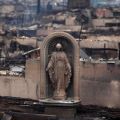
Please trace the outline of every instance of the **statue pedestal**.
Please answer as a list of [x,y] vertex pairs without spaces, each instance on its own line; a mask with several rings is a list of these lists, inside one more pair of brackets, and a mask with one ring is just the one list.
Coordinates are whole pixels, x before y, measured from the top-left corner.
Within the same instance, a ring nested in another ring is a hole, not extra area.
[[40,100],[40,103],[44,106],[45,110],[44,109],[45,114],[51,115],[55,115],[60,118],[74,118],[76,114],[77,110],[77,108],[80,104],[80,101],[66,100],[63,101],[46,99],[47,100]]

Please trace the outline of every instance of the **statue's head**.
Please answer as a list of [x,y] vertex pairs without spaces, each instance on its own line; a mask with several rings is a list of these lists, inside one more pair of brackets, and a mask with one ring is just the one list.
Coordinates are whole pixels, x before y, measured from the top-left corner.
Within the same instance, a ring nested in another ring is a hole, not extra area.
[[59,50],[63,49],[62,48],[62,45],[59,43],[56,44],[56,49]]

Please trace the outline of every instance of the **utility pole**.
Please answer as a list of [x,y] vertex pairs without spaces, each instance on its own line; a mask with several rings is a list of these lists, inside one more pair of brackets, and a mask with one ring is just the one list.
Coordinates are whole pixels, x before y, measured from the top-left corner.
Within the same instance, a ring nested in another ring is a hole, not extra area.
[[41,0],[37,0],[37,14],[39,14],[41,10]]

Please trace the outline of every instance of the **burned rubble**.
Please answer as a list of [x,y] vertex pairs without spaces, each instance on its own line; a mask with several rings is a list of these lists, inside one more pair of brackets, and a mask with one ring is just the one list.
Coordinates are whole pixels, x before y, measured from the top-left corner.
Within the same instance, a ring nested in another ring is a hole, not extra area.
[[35,48],[37,48],[37,44],[35,38],[23,37],[25,36],[21,37],[17,37],[17,35],[16,31],[1,31],[1,35],[0,48],[1,48],[0,53],[0,66],[1,70],[0,71],[0,75],[11,75],[9,76],[13,75],[18,76],[18,75],[22,76],[24,75],[25,67],[26,60],[31,58],[31,52],[34,51],[39,50]]
[[[106,6],[105,2],[96,4],[94,0],[76,0],[76,2],[72,0],[58,1],[43,0],[29,1],[18,0],[10,2],[10,4],[4,1],[0,1],[0,72],[0,119],[5,120],[20,119],[29,120],[58,120],[56,119],[64,120],[68,119],[75,120],[114,120],[120,118],[120,105],[119,101],[120,97],[119,90],[120,92],[120,76],[119,78],[120,70],[120,29],[120,9],[118,5],[114,6]],[[64,52],[66,52],[67,56],[72,68],[71,74],[72,74],[71,81],[68,87],[65,91],[68,100],[57,101],[53,100],[54,96],[51,96],[54,92],[48,73],[45,69],[57,42],[62,43]],[[79,95],[80,93],[80,100],[76,106],[75,100]],[[74,77],[78,71],[79,73],[79,81]],[[79,53],[79,61],[75,60],[78,53]],[[76,69],[80,66],[80,71]],[[76,61],[80,64],[75,65]],[[94,5],[91,5],[93,1]],[[9,7],[9,10],[5,9]]]

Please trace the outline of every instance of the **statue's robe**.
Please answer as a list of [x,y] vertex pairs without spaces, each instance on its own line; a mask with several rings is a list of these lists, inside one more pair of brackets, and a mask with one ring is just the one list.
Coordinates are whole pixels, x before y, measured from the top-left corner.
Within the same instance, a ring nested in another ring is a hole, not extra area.
[[65,99],[66,95],[66,92],[65,91],[69,84],[71,75],[71,67],[67,57],[65,53],[66,52],[57,51],[59,52],[53,52],[53,53],[47,67],[47,69],[49,73],[50,79],[55,90],[54,91],[54,98],[57,99]]

